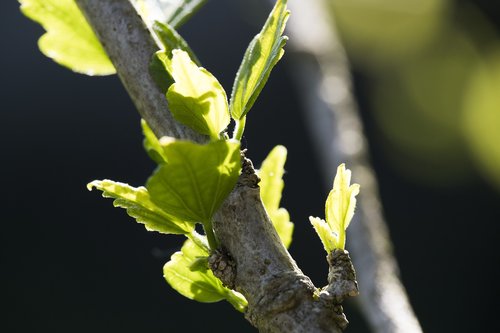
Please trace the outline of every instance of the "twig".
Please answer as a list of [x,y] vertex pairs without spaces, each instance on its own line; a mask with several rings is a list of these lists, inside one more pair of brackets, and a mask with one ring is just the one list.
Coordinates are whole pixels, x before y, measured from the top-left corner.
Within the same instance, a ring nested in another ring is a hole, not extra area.
[[[244,159],[242,175],[238,185],[230,195],[214,218],[214,229],[225,254],[231,257],[231,264],[235,265],[236,274],[229,282],[246,297],[249,303],[246,318],[262,332],[277,333],[340,333],[345,323],[341,307],[336,303],[321,297],[317,297],[317,290],[308,277],[303,274],[283,246],[261,202],[257,176],[249,160]],[[143,118],[148,122],[158,136],[168,135],[200,142],[202,138],[174,121],[168,110],[164,95],[157,89],[148,71],[149,61],[156,47],[148,31],[128,0],[75,0],[79,6],[96,33],[114,64],[121,79]]]
[[374,331],[380,333],[422,333],[421,328],[409,302],[406,292],[399,278],[399,273],[388,231],[382,213],[376,180],[369,162],[363,128],[356,105],[351,92],[351,82],[348,63],[342,46],[337,35],[332,17],[328,13],[329,9],[324,0],[311,0],[307,1],[290,1],[289,7],[293,16],[288,25],[293,66],[296,81],[302,94],[305,113],[308,119],[311,131],[316,142],[317,152],[321,160],[325,183],[330,184],[337,166],[346,161],[356,180],[362,187],[359,203],[359,208],[349,229],[348,235],[350,239],[349,246],[358,274],[360,294],[359,300],[361,308]]

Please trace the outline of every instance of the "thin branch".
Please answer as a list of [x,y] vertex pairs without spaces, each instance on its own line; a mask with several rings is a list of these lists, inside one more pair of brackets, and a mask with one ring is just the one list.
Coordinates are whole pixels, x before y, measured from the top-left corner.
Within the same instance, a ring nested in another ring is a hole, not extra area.
[[317,153],[321,160],[325,183],[330,184],[337,166],[342,162],[346,162],[352,171],[357,183],[362,185],[358,210],[348,232],[350,252],[358,272],[361,308],[374,331],[380,333],[422,333],[421,328],[409,302],[406,292],[399,278],[399,272],[386,224],[384,220],[378,194],[377,182],[369,162],[366,142],[359,113],[351,91],[351,82],[348,63],[335,29],[334,23],[325,0],[310,0],[308,1],[290,1],[289,7],[294,17],[288,24],[294,71],[304,104],[304,108],[317,148]]
[[[317,290],[308,277],[301,272],[282,244],[269,218],[261,201],[257,177],[250,161],[244,158],[243,171],[238,184],[214,218],[214,230],[222,247],[220,252],[231,259],[231,266],[237,270],[235,275],[228,277],[226,273],[221,279],[232,285],[246,297],[249,303],[246,318],[262,332],[277,333],[340,333],[346,322],[340,305],[323,295],[318,295]],[[168,135],[200,142],[202,138],[190,130],[175,122],[169,112],[163,95],[157,88],[148,72],[149,61],[156,47],[148,31],[128,0],[75,0],[93,28],[114,64],[121,79],[143,118],[148,122],[158,136]],[[211,258],[212,263],[218,262],[217,258]]]

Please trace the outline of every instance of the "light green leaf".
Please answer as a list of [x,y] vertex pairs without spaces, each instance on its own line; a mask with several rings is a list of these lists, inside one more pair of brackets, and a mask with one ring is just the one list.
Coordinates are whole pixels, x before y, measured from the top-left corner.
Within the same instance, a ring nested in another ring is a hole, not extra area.
[[194,225],[176,219],[162,210],[151,201],[148,191],[143,187],[135,188],[123,183],[116,182],[109,180],[104,180],[100,181],[93,181],[86,186],[90,191],[94,187],[103,192],[102,195],[107,198],[114,198],[114,206],[124,208],[130,216],[136,219],[139,223],[144,224],[147,230],[168,234],[188,234],[193,231]]
[[155,34],[157,38],[160,42],[164,51],[170,58],[173,50],[178,49],[182,50],[188,53],[189,57],[200,67],[200,62],[185,40],[178,33],[173,27],[168,24],[164,24],[157,21],[155,21],[152,27]]
[[175,119],[202,134],[209,135],[212,140],[218,140],[221,132],[225,130],[230,121],[227,102],[227,98],[224,90],[218,81],[205,69],[197,66],[190,58],[186,52],[179,50],[174,50],[170,75],[174,78],[175,82],[169,89],[167,93],[167,99],[173,115]]
[[353,217],[356,204],[356,195],[359,194],[359,184],[354,184],[350,185],[351,177],[351,171],[345,168],[345,164],[341,164],[337,169],[337,173],[334,180],[333,187],[328,196],[325,207],[326,220],[332,231],[338,235],[338,246],[343,249],[345,246],[345,231]]
[[253,105],[268,79],[272,69],[280,59],[284,53],[283,48],[288,38],[282,35],[290,12],[286,9],[287,0],[277,0],[277,1],[264,26],[260,33],[256,35],[248,47],[236,76],[231,97],[230,108],[230,112],[233,119],[238,120],[242,119],[248,112]]
[[173,254],[170,261],[166,263],[163,269],[165,279],[170,285],[175,290],[187,298],[206,303],[217,302],[224,299],[228,300],[236,309],[243,312],[247,305],[246,299],[240,294],[223,286],[220,280],[214,276],[211,270],[193,270],[192,267],[197,265],[201,258],[206,258],[209,254],[206,250],[199,246],[194,242],[188,239],[184,244],[181,250]]
[[157,0],[159,3],[159,5],[166,17],[169,24],[175,28],[178,28],[184,23],[206,3],[206,0]]
[[213,215],[234,187],[238,178],[241,167],[239,142],[231,141],[217,141],[204,145],[186,141],[176,141],[170,138],[165,137],[160,140],[163,147],[164,155],[168,163],[161,165],[150,178],[146,185],[152,201],[164,210],[175,215],[178,219],[190,222],[200,222],[206,224],[210,224]]
[[188,53],[190,58],[199,66],[201,64],[185,40],[169,25],[155,21],[152,27],[152,29],[158,40],[162,46],[162,50],[158,51],[153,57],[149,70],[153,78],[162,91],[166,93],[168,89],[174,82],[174,80],[171,75],[172,69],[172,51],[176,49],[182,50]]
[[315,217],[310,216],[309,219],[314,228],[318,235],[327,253],[329,253],[338,247],[337,242],[337,235],[333,232],[328,224],[322,219]]
[[150,128],[144,119],[141,119],[141,124],[143,132],[144,138],[143,144],[144,148],[153,161],[154,161],[158,164],[162,164],[167,162],[166,157],[163,152],[163,148],[160,143],[160,142]]
[[259,184],[261,197],[263,203],[284,245],[288,248],[291,242],[294,225],[290,220],[289,214],[286,209],[279,207],[284,186],[284,182],[282,178],[284,173],[284,166],[288,152],[284,146],[276,146],[269,154],[263,162],[258,174],[261,179]]
[[280,208],[276,210],[269,213],[272,222],[281,240],[287,249],[291,245],[293,232],[294,228],[294,224],[290,221],[290,217],[288,211],[284,208]]
[[21,10],[26,16],[42,25],[47,32],[40,38],[38,43],[41,51],[47,56],[51,58],[59,64],[69,68],[76,72],[91,75],[105,75],[114,74],[115,70],[100,43],[73,0],[18,0],[21,4]]

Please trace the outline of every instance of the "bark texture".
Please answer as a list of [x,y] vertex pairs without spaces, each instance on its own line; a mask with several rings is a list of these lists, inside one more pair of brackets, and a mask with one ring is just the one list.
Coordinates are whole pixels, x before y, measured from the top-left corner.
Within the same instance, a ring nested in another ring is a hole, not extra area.
[[[242,175],[237,186],[224,203],[214,218],[214,229],[221,245],[221,254],[210,259],[215,274],[220,275],[224,283],[231,284],[246,297],[249,303],[246,318],[262,332],[277,333],[340,333],[347,323],[342,312],[342,307],[331,299],[319,293],[308,277],[303,274],[282,244],[265,210],[260,198],[257,176],[249,160],[244,159]],[[143,118],[149,123],[157,136],[167,135],[202,142],[204,138],[173,120],[164,97],[155,84],[148,71],[149,61],[157,48],[147,29],[128,0],[75,0],[79,6],[96,33],[115,66],[119,76]],[[234,275],[225,270],[229,265]]]
[[306,1],[290,1],[289,6],[293,16],[288,25],[290,37],[289,54],[294,69],[295,77],[304,105],[305,115],[316,143],[316,152],[321,161],[325,184],[330,185],[337,166],[344,161],[352,171],[356,182],[362,185],[358,203],[358,208],[348,232],[349,246],[354,263],[358,270],[360,289],[359,304],[374,332],[383,333],[421,333],[422,330],[410,304],[404,287],[399,277],[399,270],[393,251],[387,226],[384,219],[379,198],[377,182],[369,162],[366,139],[363,134],[363,127],[356,104],[352,95],[349,67],[343,48],[336,33],[333,17],[329,13],[328,0],[310,0]]

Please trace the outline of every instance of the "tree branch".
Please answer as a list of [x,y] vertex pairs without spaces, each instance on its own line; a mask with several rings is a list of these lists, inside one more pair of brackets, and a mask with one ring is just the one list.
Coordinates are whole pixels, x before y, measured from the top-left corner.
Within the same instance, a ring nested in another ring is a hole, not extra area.
[[[235,288],[245,296],[249,303],[246,318],[262,332],[277,333],[340,333],[346,322],[341,306],[331,299],[327,293],[319,294],[309,278],[302,273],[282,244],[269,218],[261,201],[257,177],[250,161],[244,158],[243,171],[237,186],[226,200],[214,219],[214,230],[222,246],[221,253],[227,253],[235,264],[236,274],[231,279]],[[156,86],[148,70],[149,61],[157,48],[147,29],[128,0],[75,0],[96,33],[117,70],[119,76],[143,118],[149,123],[157,136],[167,135],[202,142],[202,137],[174,121],[168,109],[164,96]],[[212,263],[217,262],[211,258]]]
[[348,63],[345,54],[335,30],[335,25],[324,0],[311,0],[307,1],[291,1],[289,7],[295,18],[288,23],[292,60],[297,81],[305,105],[304,109],[313,136],[316,141],[317,153],[321,160],[325,183],[330,184],[337,166],[342,162],[346,162],[352,170],[357,183],[362,184],[358,209],[348,233],[351,254],[358,270],[360,290],[359,304],[375,333],[422,333],[421,328],[409,302],[406,292],[399,278],[399,272],[386,224],[383,217],[376,180],[369,162],[362,124],[351,90],[351,82]]

